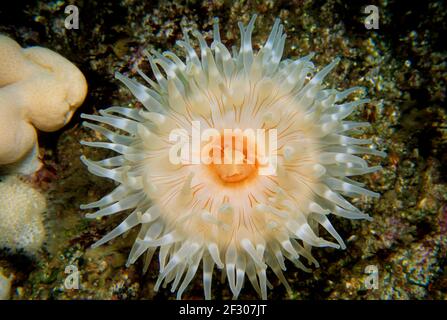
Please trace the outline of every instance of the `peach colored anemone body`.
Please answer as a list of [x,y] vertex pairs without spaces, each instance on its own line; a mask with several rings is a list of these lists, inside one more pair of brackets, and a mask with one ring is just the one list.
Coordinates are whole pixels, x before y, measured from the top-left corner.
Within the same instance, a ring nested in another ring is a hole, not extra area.
[[[194,50],[188,36],[177,44],[184,49],[186,58],[182,60],[172,52],[147,54],[155,80],[138,71],[146,86],[117,72],[116,77],[124,83],[144,107],[140,110],[135,108],[113,107],[100,111],[100,115],[82,115],[87,121],[84,125],[102,134],[108,141],[92,142],[82,141],[83,145],[114,150],[118,155],[98,162],[81,157],[91,173],[117,181],[116,189],[101,199],[81,208],[98,210],[87,217],[94,218],[116,214],[124,211],[128,214],[124,221],[93,246],[99,246],[138,225],[140,231],[129,255],[127,264],[133,263],[144,254],[146,270],[157,248],[160,272],[154,289],[170,284],[179,299],[201,265],[205,298],[210,299],[214,267],[221,269],[235,298],[239,295],[246,277],[262,299],[267,299],[267,288],[272,286],[266,275],[270,268],[287,290],[291,290],[283,274],[287,259],[300,269],[310,271],[302,262],[319,265],[311,254],[311,247],[345,248],[345,244],[329,221],[331,215],[354,219],[369,219],[368,215],[359,211],[344,197],[379,196],[348,177],[379,171],[381,166],[370,167],[358,154],[386,155],[371,147],[371,140],[350,137],[349,133],[360,127],[366,127],[369,123],[345,121],[356,107],[369,100],[344,101],[357,87],[342,91],[324,88],[323,79],[338,64],[338,58],[316,73],[310,55],[297,60],[281,59],[286,39],[279,20],[275,21],[268,39],[257,53],[252,50],[251,37],[255,20],[255,15],[246,27],[240,23],[241,47],[231,53],[221,42],[217,20],[213,32],[214,40],[209,46],[199,32],[192,32],[199,44],[199,54]],[[244,160],[239,164],[174,164],[169,157],[169,151],[175,143],[168,138],[172,130],[182,128],[190,134],[192,121],[198,121],[202,129],[213,128],[220,132],[226,129],[277,129],[277,147],[266,156],[276,155],[277,162],[275,174],[260,174],[259,162],[245,162],[246,152],[224,144],[220,156],[225,157],[225,148],[233,148]],[[317,231],[322,226],[335,241],[323,239]]]

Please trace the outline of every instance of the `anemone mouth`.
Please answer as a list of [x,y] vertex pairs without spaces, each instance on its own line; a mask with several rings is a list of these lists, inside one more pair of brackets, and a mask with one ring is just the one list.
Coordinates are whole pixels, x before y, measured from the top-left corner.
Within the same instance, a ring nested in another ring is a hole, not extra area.
[[258,170],[259,162],[256,158],[255,151],[257,147],[256,143],[252,141],[245,135],[234,133],[226,134],[222,133],[210,144],[208,153],[210,160],[208,166],[208,168],[219,180],[222,184],[234,187],[234,184],[241,183],[246,183],[255,178],[258,174]]
[[211,164],[210,170],[213,171],[223,184],[227,185],[228,184],[233,184],[245,182],[249,181],[257,176],[257,164],[251,164],[243,163],[241,164]]
[[[369,219],[368,215],[357,209],[344,197],[379,196],[348,177],[381,170],[380,166],[369,167],[366,161],[357,155],[368,154],[384,157],[384,153],[366,145],[372,145],[372,140],[350,137],[352,131],[369,124],[344,120],[368,99],[345,100],[360,88],[356,87],[345,90],[325,89],[322,81],[338,62],[338,58],[309,78],[316,70],[311,61],[312,54],[297,60],[281,60],[286,38],[282,26],[277,19],[267,40],[258,52],[252,52],[251,37],[255,20],[255,15],[247,26],[239,25],[241,32],[241,46],[239,51],[230,52],[221,41],[217,21],[214,26],[211,49],[199,32],[192,33],[199,42],[200,56],[196,52],[187,36],[177,44],[185,50],[186,57],[183,61],[172,52],[147,54],[155,80],[138,71],[147,84],[143,85],[118,73],[115,77],[123,82],[143,105],[144,110],[114,106],[100,111],[100,115],[80,115],[85,119],[99,123],[85,122],[85,126],[102,134],[109,142],[80,142],[84,145],[114,150],[118,156],[96,161],[80,157],[93,174],[116,181],[118,185],[114,191],[95,202],[80,207],[84,209],[99,209],[87,217],[94,218],[131,210],[124,221],[93,245],[97,247],[139,225],[140,231],[129,255],[128,265],[146,253],[145,270],[158,249],[160,273],[154,289],[171,284],[179,299],[202,264],[205,299],[210,299],[213,270],[217,266],[226,278],[234,297],[238,297],[246,277],[261,297],[267,299],[267,268],[271,269],[285,287],[291,291],[284,274],[286,259],[304,271],[310,271],[302,262],[303,257],[310,264],[319,265],[310,252],[312,247],[345,248],[345,244],[330,222],[329,215],[353,219]],[[178,148],[194,137],[195,128],[192,123],[214,130],[214,134],[207,136],[205,149],[194,150],[192,158],[206,159],[204,163],[181,162],[187,158]],[[261,139],[253,140],[247,129],[272,130]],[[337,242],[331,242],[319,236],[319,228],[325,229]],[[172,161],[171,156],[180,154],[179,159]],[[171,137],[180,138],[180,143],[172,141]]]

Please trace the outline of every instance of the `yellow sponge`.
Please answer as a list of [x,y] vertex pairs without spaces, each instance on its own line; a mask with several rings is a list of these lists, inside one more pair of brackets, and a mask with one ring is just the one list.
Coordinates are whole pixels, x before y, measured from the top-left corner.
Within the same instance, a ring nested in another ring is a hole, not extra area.
[[40,47],[32,47],[23,49],[13,40],[0,34],[0,165],[7,165],[14,171],[27,174],[31,173],[39,169],[37,135],[34,128],[47,132],[56,131],[69,122],[74,112],[84,101],[87,91],[87,84],[85,78],[79,69],[64,57],[48,49]]
[[46,211],[47,206],[45,197],[38,191],[14,176],[9,176],[0,183],[0,248],[6,248],[14,252],[21,250],[30,255],[34,255],[41,247],[45,239],[45,233],[43,213]]

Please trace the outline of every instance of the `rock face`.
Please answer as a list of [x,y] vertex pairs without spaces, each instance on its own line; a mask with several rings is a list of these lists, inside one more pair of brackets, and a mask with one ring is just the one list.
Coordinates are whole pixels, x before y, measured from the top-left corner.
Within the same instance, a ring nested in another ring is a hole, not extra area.
[[45,229],[43,223],[43,214],[46,209],[46,201],[44,196],[36,190],[14,176],[10,176],[3,179],[0,183],[0,247],[8,249],[13,252],[22,251],[29,255],[33,255],[41,248],[45,238]]
[[[360,199],[354,204],[374,218],[370,223],[338,220],[335,226],[346,242],[349,251],[314,250],[319,262],[328,268],[316,268],[312,273],[287,272],[286,276],[293,290],[292,299],[320,300],[326,299],[447,299],[447,171],[447,112],[445,107],[447,96],[447,1],[406,2],[393,0],[381,0],[374,2],[380,10],[379,30],[365,29],[364,1],[343,2],[335,0],[241,1],[133,1],[93,0],[76,1],[80,14],[80,30],[64,28],[66,1],[9,2],[8,10],[0,11],[0,32],[14,39],[24,47],[39,45],[55,50],[75,64],[89,80],[89,97],[82,106],[82,112],[95,113],[95,109],[114,105],[128,106],[131,96],[113,77],[116,71],[138,78],[137,67],[144,72],[150,72],[143,50],[170,48],[183,37],[182,29],[210,29],[215,16],[226,29],[220,35],[228,46],[239,45],[238,21],[248,22],[252,13],[258,13],[257,26],[253,34],[253,45],[263,43],[271,23],[278,17],[284,22],[288,42],[283,55],[292,58],[316,52],[315,63],[322,66],[338,55],[343,59],[337,70],[328,79],[328,84],[340,90],[356,85],[364,85],[373,101],[349,120],[371,122],[368,138],[372,136],[389,155],[381,164],[385,170],[358,180],[374,191],[383,194],[376,202]],[[79,140],[97,140],[96,133],[83,129],[76,114],[62,131],[40,135],[40,152],[44,153],[44,168],[35,175],[40,188],[46,190],[48,205],[45,226],[49,235],[44,248],[52,254],[42,254],[35,265],[27,265],[26,270],[10,256],[0,254],[0,270],[4,265],[15,275],[13,299],[162,299],[172,297],[169,288],[154,294],[152,289],[159,271],[156,260],[143,275],[140,265],[125,266],[126,258],[137,232],[93,250],[89,248],[117,221],[87,221],[78,204],[94,201],[116,187],[112,182],[90,175],[79,160],[81,153],[94,160],[106,157],[107,151],[79,146]],[[81,290],[65,290],[63,279],[66,265],[78,265],[81,273]],[[379,289],[365,289],[364,280],[371,275],[366,269],[372,265],[378,268]],[[202,281],[198,278],[184,297],[191,299],[202,299]],[[222,299],[232,299],[229,290],[215,285],[212,294]],[[272,300],[291,299],[279,286],[267,297]],[[253,295],[244,292],[240,299],[254,299]]]

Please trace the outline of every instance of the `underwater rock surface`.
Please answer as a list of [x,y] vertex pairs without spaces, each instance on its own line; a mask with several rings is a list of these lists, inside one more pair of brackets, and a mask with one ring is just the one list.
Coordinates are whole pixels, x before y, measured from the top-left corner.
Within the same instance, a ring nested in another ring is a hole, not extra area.
[[[357,179],[369,189],[382,194],[380,199],[354,199],[353,204],[373,217],[373,222],[333,219],[334,226],[347,243],[347,250],[322,249],[313,251],[321,266],[310,273],[297,271],[291,265],[285,274],[293,290],[292,297],[274,280],[275,290],[269,290],[269,299],[447,299],[447,275],[445,271],[447,248],[447,155],[446,110],[447,48],[443,37],[447,29],[447,5],[441,1],[414,5],[391,1],[375,2],[380,11],[379,30],[366,29],[363,22],[366,16],[360,5],[342,4],[336,1],[233,1],[190,1],[186,4],[174,2],[93,1],[79,3],[79,30],[64,28],[66,1],[32,4],[17,3],[14,8],[0,9],[0,32],[11,36],[24,46],[40,45],[58,52],[74,63],[86,76],[91,92],[67,127],[55,133],[39,134],[40,153],[44,167],[27,180],[46,195],[47,203],[45,226],[48,236],[44,247],[35,258],[0,250],[0,269],[5,274],[13,274],[11,299],[140,299],[173,298],[168,289],[153,293],[158,268],[155,260],[146,275],[142,273],[143,260],[127,268],[124,264],[136,233],[132,232],[96,249],[89,247],[120,222],[120,217],[92,221],[85,219],[78,205],[94,201],[114,189],[114,184],[89,174],[79,159],[81,153],[94,160],[106,157],[108,152],[82,147],[79,140],[93,140],[94,133],[81,127],[80,112],[91,113],[111,105],[133,106],[131,94],[112,77],[117,70],[130,76],[136,76],[135,64],[147,72],[149,67],[143,56],[143,49],[172,49],[176,40],[182,39],[182,29],[212,30],[213,16],[219,16],[222,39],[230,46],[239,40],[238,20],[247,23],[253,13],[258,13],[258,18],[252,41],[255,47],[264,41],[275,18],[281,18],[287,37],[284,56],[296,58],[315,51],[315,65],[324,66],[338,55],[342,58],[338,68],[326,79],[328,84],[340,90],[357,85],[365,86],[372,101],[357,111],[351,120],[371,122],[372,126],[365,132],[365,136],[372,137],[377,145],[388,153],[388,158],[382,161],[383,170]],[[184,294],[185,299],[202,298],[202,282],[199,275]],[[70,270],[69,265],[79,270],[79,289],[67,289],[64,284]],[[232,296],[226,285],[217,282],[213,287],[213,297],[226,299]],[[366,284],[375,265],[378,272],[378,288],[367,288]],[[256,293],[247,285],[240,299],[256,299]]]

